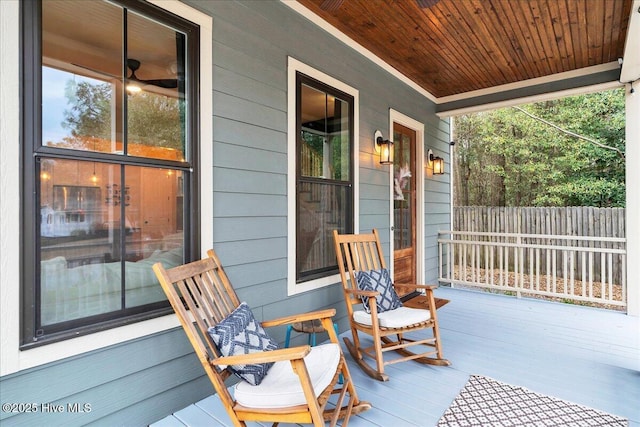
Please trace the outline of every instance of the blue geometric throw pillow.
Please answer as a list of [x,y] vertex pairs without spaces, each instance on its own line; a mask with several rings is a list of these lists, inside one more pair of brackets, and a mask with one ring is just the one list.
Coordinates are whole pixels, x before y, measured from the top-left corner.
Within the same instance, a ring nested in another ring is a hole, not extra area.
[[[246,302],[242,302],[237,308],[218,324],[207,330],[220,352],[224,356],[247,354],[274,350],[278,348],[277,342],[273,341],[255,318]],[[240,365],[230,365],[231,370],[239,377],[253,385],[259,385],[273,364],[274,363]]]
[[[381,313],[401,307],[402,303],[395,290],[392,283],[388,269],[377,269],[379,270],[362,271],[356,272],[356,278],[359,289],[363,290],[380,292],[376,299],[377,311]],[[363,308],[369,314],[368,297],[363,299]]]

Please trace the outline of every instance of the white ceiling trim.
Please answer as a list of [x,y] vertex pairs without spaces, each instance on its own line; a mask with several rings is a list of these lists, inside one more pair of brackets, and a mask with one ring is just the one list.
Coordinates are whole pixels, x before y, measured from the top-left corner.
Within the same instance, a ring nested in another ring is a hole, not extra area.
[[581,77],[608,71],[619,68],[618,62],[614,61],[609,63],[592,66],[570,71],[558,73],[542,77],[535,78],[512,83],[501,85],[479,90],[467,92],[460,94],[437,98],[438,103],[444,103],[463,100],[476,97],[513,90],[574,78]]

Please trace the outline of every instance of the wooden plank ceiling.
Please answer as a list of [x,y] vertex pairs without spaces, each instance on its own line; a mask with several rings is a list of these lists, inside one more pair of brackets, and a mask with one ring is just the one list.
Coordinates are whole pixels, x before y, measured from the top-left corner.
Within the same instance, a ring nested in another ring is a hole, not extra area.
[[304,6],[386,62],[438,99],[463,93],[613,62],[623,56],[626,35],[632,0],[297,0]]

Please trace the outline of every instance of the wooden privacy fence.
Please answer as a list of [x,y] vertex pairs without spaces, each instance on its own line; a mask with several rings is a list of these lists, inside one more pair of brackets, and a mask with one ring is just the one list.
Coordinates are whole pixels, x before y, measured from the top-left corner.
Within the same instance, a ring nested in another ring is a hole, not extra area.
[[460,207],[454,209],[454,231],[440,232],[439,240],[440,266],[440,280],[446,283],[470,285],[515,292],[548,296],[579,301],[586,301],[622,307],[626,306],[626,249],[624,209],[583,207],[573,208],[514,208]]
[[[509,233],[556,236],[562,236],[558,238],[548,237],[539,242],[549,245],[568,245],[579,247],[621,249],[620,241],[602,239],[617,238],[625,239],[625,208],[569,207],[454,207],[453,230],[460,231],[498,233]],[[607,270],[615,283],[620,283],[626,271],[622,266],[619,258],[612,267],[612,271]],[[599,257],[593,261],[595,278],[600,281],[601,261]],[[561,254],[557,252],[556,266],[562,269]],[[581,269],[576,265],[574,273],[578,278],[582,278]],[[575,236],[580,238],[569,240],[566,236]],[[528,253],[523,261],[528,262]]]
[[625,208],[570,207],[453,207],[452,230],[465,231],[559,235],[566,236],[611,237],[625,237]]

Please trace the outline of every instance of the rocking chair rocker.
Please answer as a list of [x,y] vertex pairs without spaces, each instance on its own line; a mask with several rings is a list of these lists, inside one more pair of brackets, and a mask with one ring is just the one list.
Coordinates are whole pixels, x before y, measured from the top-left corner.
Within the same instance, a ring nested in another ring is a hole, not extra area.
[[[294,315],[260,323],[256,322],[246,303],[240,302],[215,252],[210,249],[208,258],[166,270],[161,263],[155,263],[153,269],[202,365],[222,402],[234,426],[245,426],[247,421],[272,422],[275,427],[279,422],[311,424],[324,427],[326,419],[334,426],[340,418],[343,426],[347,425],[350,416],[369,409],[371,404],[359,400],[333,326],[334,308],[298,315]],[[262,328],[316,320],[320,321],[327,332],[331,342],[317,347],[303,346],[291,348],[273,349],[277,344],[265,346],[267,351],[251,349],[238,345],[240,333],[251,337],[251,345],[255,336],[260,336],[260,342],[273,343]],[[224,381],[234,374],[244,379],[235,384],[233,396]],[[335,405],[327,405],[332,394],[338,394]],[[229,343],[236,350],[230,351]]]
[[[428,309],[403,307],[396,294],[387,271],[378,233],[374,228],[373,233],[341,235],[334,229],[334,239],[337,258],[353,341],[345,337],[344,340],[351,355],[365,373],[375,379],[386,382],[389,378],[384,371],[385,365],[411,360],[424,364],[447,366],[451,363],[443,358],[433,289],[437,286],[428,285],[406,284],[401,285],[405,290],[424,292],[428,303]],[[359,336],[359,332],[370,335],[374,341],[372,346],[364,347]],[[403,356],[385,360],[383,353],[393,351]],[[428,351],[415,352],[408,349],[413,346],[426,346]],[[415,338],[417,334],[430,329],[431,333],[426,337]],[[364,359],[364,355],[375,360],[375,369]],[[363,311],[353,307],[363,304]],[[358,282],[364,285],[359,287]]]

